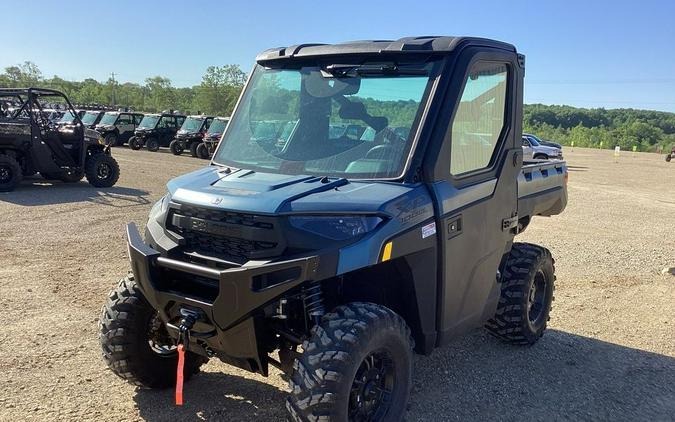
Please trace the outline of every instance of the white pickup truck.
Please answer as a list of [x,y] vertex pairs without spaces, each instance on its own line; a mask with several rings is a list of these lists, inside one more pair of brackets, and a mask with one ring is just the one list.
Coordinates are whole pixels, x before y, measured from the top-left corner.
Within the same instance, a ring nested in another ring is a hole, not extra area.
[[563,159],[562,149],[552,146],[542,145],[536,137],[524,134],[522,135],[522,144],[524,156],[524,159]]

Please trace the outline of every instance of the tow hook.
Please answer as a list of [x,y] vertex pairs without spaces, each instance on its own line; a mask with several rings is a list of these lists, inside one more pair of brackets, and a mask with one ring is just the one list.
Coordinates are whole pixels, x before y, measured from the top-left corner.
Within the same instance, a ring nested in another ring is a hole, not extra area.
[[183,393],[184,371],[185,353],[189,347],[190,339],[189,340],[190,332],[196,322],[201,316],[198,312],[188,309],[182,308],[180,309],[181,319],[179,325],[179,334],[177,342],[178,361],[177,365],[175,397],[176,405],[181,406],[183,405]]

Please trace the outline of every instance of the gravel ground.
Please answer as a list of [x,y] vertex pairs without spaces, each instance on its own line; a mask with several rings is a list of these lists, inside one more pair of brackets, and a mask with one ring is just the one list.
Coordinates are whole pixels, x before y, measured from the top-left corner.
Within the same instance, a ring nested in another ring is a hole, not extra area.
[[[478,331],[415,361],[414,388],[406,420],[675,420],[675,275],[675,196],[675,164],[667,164],[660,155],[624,153],[616,163],[611,151],[575,149],[565,151],[570,165],[569,204],[564,214],[549,219],[539,218],[518,238],[549,247],[556,259],[558,282],[550,329],[537,346],[522,348],[507,346]],[[186,385],[186,406],[175,408],[171,391],[142,391],[124,383],[104,367],[97,342],[97,318],[108,291],[128,269],[123,225],[129,221],[144,222],[152,203],[162,196],[168,179],[203,165],[204,161],[162,153],[136,152],[124,148],[113,151],[123,170],[117,187],[100,191],[85,184],[50,184],[38,178],[27,181],[16,192],[0,194],[0,310],[0,420],[228,420],[285,420],[283,401],[288,387],[276,371],[268,378],[249,374],[217,362],[210,362],[203,373]]]

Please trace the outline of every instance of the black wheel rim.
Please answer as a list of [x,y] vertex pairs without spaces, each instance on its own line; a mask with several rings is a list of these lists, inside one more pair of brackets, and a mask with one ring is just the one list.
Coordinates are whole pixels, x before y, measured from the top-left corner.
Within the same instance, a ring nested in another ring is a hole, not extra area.
[[147,334],[148,338],[148,343],[152,351],[160,356],[169,357],[174,355],[176,347],[158,313],[155,313],[149,321]]
[[11,167],[7,166],[0,166],[0,183],[7,183],[12,180],[13,176],[13,172]]
[[536,327],[541,323],[545,313],[547,296],[547,280],[546,276],[542,270],[539,270],[535,275],[533,282],[532,282],[528,296],[528,319],[531,324]]
[[103,162],[98,165],[97,169],[97,173],[96,175],[99,180],[107,180],[110,176],[112,172],[112,168],[111,167],[108,163]]
[[348,412],[350,421],[383,421],[389,410],[395,385],[395,374],[393,361],[387,351],[382,350],[371,353],[363,360],[356,373],[350,392]]

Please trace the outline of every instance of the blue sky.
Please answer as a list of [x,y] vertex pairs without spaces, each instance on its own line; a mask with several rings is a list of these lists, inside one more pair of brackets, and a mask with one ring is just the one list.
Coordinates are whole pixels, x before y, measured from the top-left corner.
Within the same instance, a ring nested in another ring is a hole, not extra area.
[[632,107],[675,112],[675,4],[672,0],[614,1],[476,1],[362,1],[341,0],[337,2],[263,1],[234,2],[122,1],[107,2],[70,0],[64,2],[0,0],[0,9],[5,18],[1,27],[0,68],[30,60],[36,63],[46,76],[57,75],[66,79],[94,78],[105,81],[113,71],[121,81],[141,82],[148,76],[161,75],[169,77],[175,86],[189,86],[198,83],[208,65],[239,64],[248,72],[257,53],[265,48],[308,42],[336,42],[359,39],[383,39],[414,35],[471,35],[495,38],[515,44],[527,57],[525,99],[527,103],[567,104],[585,107]]

